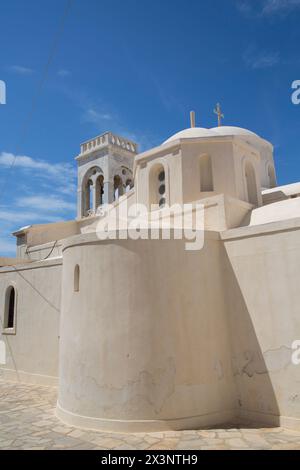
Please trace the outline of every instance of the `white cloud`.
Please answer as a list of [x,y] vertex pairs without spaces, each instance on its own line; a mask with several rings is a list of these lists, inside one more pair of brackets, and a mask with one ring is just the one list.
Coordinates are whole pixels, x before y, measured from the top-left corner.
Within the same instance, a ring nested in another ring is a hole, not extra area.
[[37,159],[24,155],[14,155],[13,153],[3,152],[0,155],[0,165],[2,175],[5,179],[9,178],[13,171],[14,186],[8,186],[3,194],[3,202],[0,208],[0,249],[3,253],[12,252],[11,248],[10,233],[19,227],[30,224],[48,223],[55,222],[68,218],[74,217],[76,208],[75,198],[76,196],[76,174],[75,165],[70,163],[51,163],[45,160]]
[[59,90],[76,106],[81,110],[81,121],[84,123],[89,123],[101,130],[103,126],[107,121],[116,120],[115,113],[107,110],[105,105],[99,100],[91,99],[85,91],[80,89],[73,89],[72,87],[66,86],[65,82],[61,81],[58,86]]
[[58,69],[57,75],[63,78],[71,75],[71,72],[69,70],[65,69],[60,69],[59,71]]
[[101,112],[93,108],[88,108],[88,109],[84,111],[82,118],[84,122],[89,122],[100,126],[101,125],[103,124],[103,121],[109,121],[113,119],[111,114]]
[[34,159],[30,157],[26,156],[17,156],[11,153],[2,152],[0,156],[0,165],[8,167],[12,165],[16,167],[28,168],[33,169],[42,170],[49,174],[55,175],[65,169],[67,164],[51,164],[45,161],[41,160]]
[[[4,209],[0,209],[0,217],[1,227],[5,223],[11,226],[15,227],[19,224],[26,224],[26,225],[30,224],[34,221],[38,220],[42,222],[55,222],[60,217],[53,215],[39,213],[36,211],[30,210],[25,211],[23,210],[19,211],[13,206],[9,207],[5,207]],[[33,207],[29,209],[34,209]]]
[[253,12],[253,8],[249,2],[248,0],[238,0],[236,4],[238,10],[243,14],[247,16],[252,14]]
[[107,106],[98,99],[92,99],[83,89],[74,89],[71,87],[67,87],[63,81],[60,81],[58,87],[59,91],[76,106],[81,110],[81,122],[83,123],[92,124],[95,134],[98,135],[102,132],[110,131],[133,140],[139,144],[139,149],[144,150],[158,144],[161,140],[145,132],[142,132],[138,130],[132,131],[122,125],[122,120],[116,111],[109,106]]
[[34,207],[30,207],[28,211],[23,208],[17,208],[15,203],[13,203],[9,206],[0,207],[0,224],[1,228],[0,245],[0,252],[2,256],[15,255],[16,249],[16,243],[14,238],[11,233],[21,227],[33,224],[57,222],[63,218],[54,213],[36,210]]
[[31,68],[18,65],[13,65],[7,68],[9,69],[9,70],[17,74],[22,75],[30,75],[34,72]]
[[285,15],[299,8],[300,8],[300,0],[237,0],[237,7],[241,13],[247,16],[259,18],[260,17],[265,17],[273,15]]
[[37,210],[53,212],[54,211],[74,211],[76,207],[75,203],[67,201],[54,195],[48,196],[50,195],[37,195],[33,196],[28,196],[23,197],[16,202],[17,207],[26,207],[32,210],[37,209]]
[[276,13],[287,12],[291,11],[300,7],[300,0],[265,0],[263,5],[262,12],[262,13],[267,15]]
[[37,159],[27,156],[21,156],[6,152],[2,152],[0,155],[0,166],[8,169],[12,168],[19,168],[25,170],[31,170],[31,176],[36,176],[49,179],[55,182],[56,186],[53,188],[59,191],[65,192],[64,190],[67,188],[74,190],[75,186],[74,182],[76,177],[76,171],[73,165],[69,163],[50,163],[44,160]]
[[245,52],[243,56],[243,59],[247,67],[253,69],[253,70],[270,68],[276,66],[280,61],[280,56],[278,52],[260,51],[250,46]]
[[7,235],[21,225],[37,223],[49,223],[58,221],[70,216],[74,216],[76,207],[75,201],[76,191],[76,172],[74,166],[68,163],[50,163],[44,160],[34,159],[27,156],[17,156],[11,153],[5,152],[0,153],[0,167],[2,167],[2,173],[7,179],[9,175],[5,173],[5,169],[9,170],[14,162],[14,169],[18,168],[25,175],[14,175],[14,185],[11,192],[7,189],[3,204],[0,208],[0,225],[1,229],[5,228]]

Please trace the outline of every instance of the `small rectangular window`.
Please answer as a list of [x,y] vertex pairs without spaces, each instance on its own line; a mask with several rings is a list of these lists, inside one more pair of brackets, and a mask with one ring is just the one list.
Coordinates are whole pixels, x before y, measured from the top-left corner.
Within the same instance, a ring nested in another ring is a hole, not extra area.
[[79,292],[80,284],[80,269],[79,265],[76,265],[74,271],[74,292]]
[[4,314],[4,325],[3,334],[15,334],[16,332],[16,292],[15,287],[11,286],[9,286],[6,291],[5,297]]

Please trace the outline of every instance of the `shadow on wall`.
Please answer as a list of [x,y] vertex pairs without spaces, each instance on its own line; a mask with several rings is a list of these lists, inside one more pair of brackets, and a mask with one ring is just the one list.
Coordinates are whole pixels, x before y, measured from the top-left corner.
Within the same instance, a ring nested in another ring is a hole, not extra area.
[[224,256],[225,301],[227,305],[231,336],[232,362],[232,367],[236,385],[237,393],[237,403],[238,417],[245,421],[254,421],[265,426],[275,427],[280,425],[280,412],[274,389],[271,380],[266,364],[263,353],[258,340],[254,325],[251,318],[251,313],[247,306],[243,292],[241,289],[239,280],[236,275],[232,264],[224,246]]

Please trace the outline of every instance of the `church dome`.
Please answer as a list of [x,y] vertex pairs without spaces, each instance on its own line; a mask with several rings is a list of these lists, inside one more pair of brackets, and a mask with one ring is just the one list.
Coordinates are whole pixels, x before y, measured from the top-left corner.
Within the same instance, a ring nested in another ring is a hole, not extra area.
[[243,136],[258,137],[258,135],[251,131],[243,128],[232,126],[219,126],[221,127],[217,127],[210,129],[210,130],[217,134],[221,136]]
[[197,138],[210,137],[214,137],[218,135],[212,130],[204,128],[196,127],[192,127],[183,130],[173,135],[162,144],[164,144],[180,139]]

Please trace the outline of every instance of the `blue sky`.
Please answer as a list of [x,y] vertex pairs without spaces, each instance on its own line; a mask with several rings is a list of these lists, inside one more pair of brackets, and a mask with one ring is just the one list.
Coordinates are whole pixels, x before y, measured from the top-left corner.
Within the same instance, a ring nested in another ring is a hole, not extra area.
[[[212,127],[217,124],[213,109],[217,102],[221,102],[225,117],[224,124],[249,128],[272,142],[275,147],[275,158],[279,185],[300,180],[300,141],[299,137],[300,107],[291,103],[291,83],[300,78],[300,0],[74,0],[61,36],[56,34],[65,8],[65,0],[0,0],[0,79],[7,83],[7,104],[0,107],[0,254],[12,255],[15,251],[14,239],[8,235],[20,226],[74,218],[76,202],[76,168],[74,157],[79,153],[79,143],[108,130],[135,139],[143,150],[158,144],[174,133],[189,126],[189,111],[194,108],[198,126]],[[42,89],[40,85],[50,55],[51,63]],[[35,95],[37,100],[32,116],[30,111]],[[55,53],[51,53],[55,39],[59,38]]]

